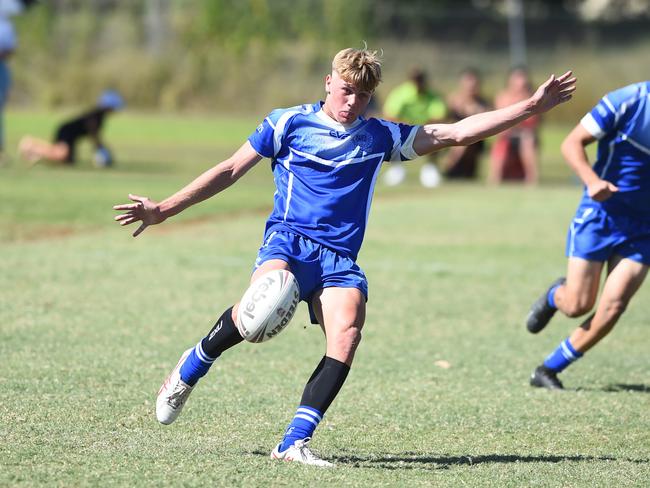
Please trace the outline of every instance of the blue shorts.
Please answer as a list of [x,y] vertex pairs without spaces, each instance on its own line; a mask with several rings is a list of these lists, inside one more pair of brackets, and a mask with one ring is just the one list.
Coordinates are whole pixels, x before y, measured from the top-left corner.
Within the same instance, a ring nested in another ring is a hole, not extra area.
[[628,258],[646,265],[650,265],[650,219],[634,216],[627,216],[609,214],[601,208],[589,206],[580,206],[577,211],[569,229],[566,248],[566,257],[576,257],[591,261],[606,262],[611,256],[618,255]]
[[314,324],[318,323],[311,305],[311,299],[315,292],[328,287],[358,288],[367,300],[368,296],[368,284],[365,274],[353,260],[317,243],[299,235],[281,231],[275,231],[268,236],[259,250],[254,270],[270,259],[281,259],[288,263],[291,271],[297,279],[301,294],[300,299],[308,303],[311,322]]

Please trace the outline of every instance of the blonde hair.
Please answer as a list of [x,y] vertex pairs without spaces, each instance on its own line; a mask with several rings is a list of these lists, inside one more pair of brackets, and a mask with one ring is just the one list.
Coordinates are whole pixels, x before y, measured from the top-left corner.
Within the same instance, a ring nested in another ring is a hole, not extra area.
[[360,49],[348,48],[340,51],[335,55],[332,64],[332,69],[336,71],[343,80],[364,91],[373,92],[381,81],[381,64],[380,55],[377,51],[373,51],[366,49]]

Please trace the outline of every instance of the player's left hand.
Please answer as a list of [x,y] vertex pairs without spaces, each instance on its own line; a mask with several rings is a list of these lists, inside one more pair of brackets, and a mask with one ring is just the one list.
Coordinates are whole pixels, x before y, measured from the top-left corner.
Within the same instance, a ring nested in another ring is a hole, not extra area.
[[568,71],[557,78],[552,74],[549,79],[539,87],[530,99],[533,105],[533,110],[537,113],[542,113],[547,111],[558,105],[571,99],[572,95],[576,88],[576,78],[572,76],[572,71]]

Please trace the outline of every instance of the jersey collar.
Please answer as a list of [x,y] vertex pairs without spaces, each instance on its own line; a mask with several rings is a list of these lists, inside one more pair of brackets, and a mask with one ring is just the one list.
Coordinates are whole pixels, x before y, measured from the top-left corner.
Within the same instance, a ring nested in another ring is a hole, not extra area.
[[326,113],[322,110],[323,102],[321,101],[318,105],[320,109],[316,111],[315,115],[323,122],[329,127],[339,132],[348,132],[357,126],[362,123],[361,117],[357,118],[353,123],[349,124],[342,124],[332,118]]

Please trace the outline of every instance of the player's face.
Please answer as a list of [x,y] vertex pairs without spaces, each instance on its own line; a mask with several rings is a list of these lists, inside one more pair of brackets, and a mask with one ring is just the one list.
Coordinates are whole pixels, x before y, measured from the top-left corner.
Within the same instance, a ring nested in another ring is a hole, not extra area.
[[372,93],[360,89],[342,79],[335,70],[325,78],[327,94],[325,102],[324,109],[327,114],[335,120],[342,124],[349,124],[355,121],[360,115],[364,113],[371,98]]

